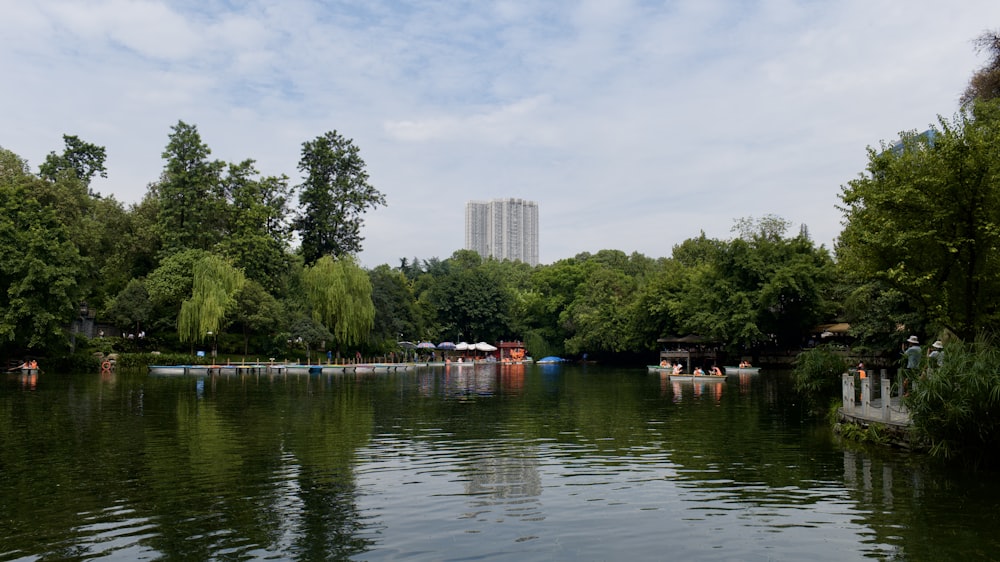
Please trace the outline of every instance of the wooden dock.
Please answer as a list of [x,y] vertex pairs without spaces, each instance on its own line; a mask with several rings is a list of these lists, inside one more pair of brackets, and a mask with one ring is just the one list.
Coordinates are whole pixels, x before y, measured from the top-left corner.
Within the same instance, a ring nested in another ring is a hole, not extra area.
[[260,375],[264,374],[285,375],[308,375],[358,373],[370,373],[413,370],[418,364],[410,363],[369,363],[347,364],[320,364],[316,365],[302,364],[269,363],[265,364],[195,365],[148,365],[148,374],[161,376],[190,375]]

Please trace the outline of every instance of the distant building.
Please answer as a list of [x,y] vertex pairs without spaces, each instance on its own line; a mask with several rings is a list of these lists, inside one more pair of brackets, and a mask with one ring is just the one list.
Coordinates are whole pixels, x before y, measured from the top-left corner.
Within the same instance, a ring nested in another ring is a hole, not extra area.
[[499,260],[521,261],[532,266],[538,265],[538,207],[536,202],[510,198],[487,201],[469,201],[466,206],[465,249],[475,251],[484,257],[493,257]]

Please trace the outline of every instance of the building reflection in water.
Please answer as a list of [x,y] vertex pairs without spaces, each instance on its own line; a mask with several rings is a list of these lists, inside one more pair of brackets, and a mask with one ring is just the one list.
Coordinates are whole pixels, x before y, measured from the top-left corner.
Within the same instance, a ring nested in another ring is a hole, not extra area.
[[506,394],[517,395],[522,394],[524,389],[525,369],[525,364],[503,364],[500,368],[500,383],[502,391]]
[[444,367],[444,389],[445,395],[455,397],[490,396],[495,394],[498,364],[482,363],[478,364],[468,363],[453,363]]
[[519,448],[508,452],[500,451],[498,455],[483,456],[475,461],[465,485],[465,492],[469,497],[470,506],[474,509],[469,517],[477,517],[488,508],[502,505],[506,516],[518,518],[523,521],[541,521],[545,519],[540,500],[542,485],[537,459],[539,455],[538,451]]

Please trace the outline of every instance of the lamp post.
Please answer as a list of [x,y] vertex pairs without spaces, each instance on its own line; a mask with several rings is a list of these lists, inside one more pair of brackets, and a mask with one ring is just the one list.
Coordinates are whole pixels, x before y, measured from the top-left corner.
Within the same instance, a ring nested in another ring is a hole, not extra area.
[[214,337],[215,334],[211,331],[207,331],[207,336],[212,340],[212,344],[211,355],[213,359],[216,357],[216,341]]

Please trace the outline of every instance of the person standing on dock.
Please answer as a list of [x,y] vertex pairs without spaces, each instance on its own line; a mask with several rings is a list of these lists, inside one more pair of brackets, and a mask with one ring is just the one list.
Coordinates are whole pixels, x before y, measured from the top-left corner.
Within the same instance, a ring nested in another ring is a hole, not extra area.
[[916,335],[911,335],[906,341],[907,347],[904,343],[903,357],[905,361],[905,367],[903,371],[902,383],[904,392],[909,392],[908,383],[913,377],[919,367],[921,358],[921,349],[919,345],[919,340]]
[[932,365],[930,366],[935,366],[939,367],[943,365],[944,357],[943,348],[943,344],[941,340],[937,340],[932,344],[930,352],[928,356],[931,361],[932,359]]

